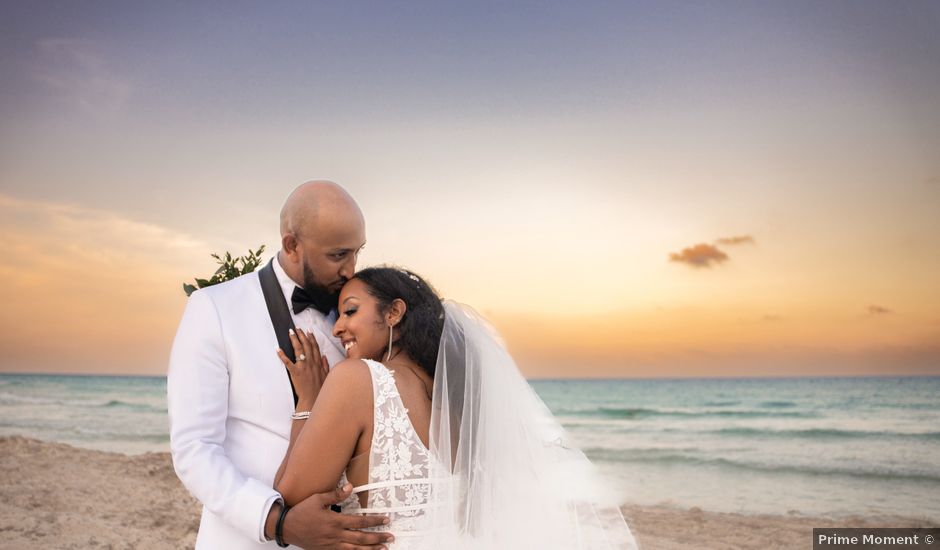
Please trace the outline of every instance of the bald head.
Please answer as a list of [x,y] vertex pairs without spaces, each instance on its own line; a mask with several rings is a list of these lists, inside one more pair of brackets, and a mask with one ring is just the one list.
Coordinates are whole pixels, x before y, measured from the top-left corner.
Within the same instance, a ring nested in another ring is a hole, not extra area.
[[280,214],[280,233],[282,238],[288,234],[299,236],[310,231],[316,231],[319,222],[337,222],[345,219],[353,223],[363,223],[363,216],[357,204],[347,191],[334,182],[323,180],[315,180],[301,184],[287,197]]
[[311,292],[330,297],[334,301],[341,287],[354,274],[358,255],[365,244],[365,224],[363,215],[355,201],[341,186],[329,181],[310,181],[299,186],[288,196],[282,209],[280,218],[281,250],[278,254],[278,261],[286,273],[293,281]]

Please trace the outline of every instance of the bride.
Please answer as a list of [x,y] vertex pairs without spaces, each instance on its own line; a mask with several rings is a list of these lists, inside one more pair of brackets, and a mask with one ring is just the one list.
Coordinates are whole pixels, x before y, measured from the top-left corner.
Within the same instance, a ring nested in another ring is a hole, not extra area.
[[391,522],[377,530],[388,530],[396,537],[389,547],[396,550],[433,548],[540,549],[636,549],[636,543],[617,505],[616,495],[608,494],[586,457],[568,443],[565,432],[523,377],[494,329],[469,307],[441,299],[421,277],[397,268],[381,267],[359,271],[341,290],[334,333],[346,347],[348,358],[329,371],[325,358],[321,362],[315,339],[299,330],[291,336],[297,363],[277,351],[289,371],[299,398],[288,449],[274,482],[288,507],[313,494],[352,484],[354,493],[340,505],[344,514],[386,514]]

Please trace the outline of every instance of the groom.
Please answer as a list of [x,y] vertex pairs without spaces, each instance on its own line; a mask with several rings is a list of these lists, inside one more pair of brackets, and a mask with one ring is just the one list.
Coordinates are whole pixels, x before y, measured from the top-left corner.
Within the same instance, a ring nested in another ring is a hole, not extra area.
[[[289,376],[277,355],[278,337],[273,327],[258,271],[193,293],[189,299],[173,344],[167,378],[168,405],[172,457],[177,474],[188,490],[204,504],[196,545],[196,549],[240,550],[274,546],[275,526],[285,505],[271,484],[288,446],[294,404]],[[341,287],[354,274],[357,256],[365,242],[365,223],[359,207],[344,189],[332,182],[312,181],[300,186],[289,195],[280,214],[281,249],[266,269],[273,269],[272,286],[280,287],[294,325],[315,336],[321,354],[326,356],[331,366],[344,358],[342,347],[332,334],[337,296]],[[348,488],[312,496],[292,508],[283,517],[282,541],[305,548],[330,548],[377,549],[390,535],[355,530],[382,524],[386,518],[345,515],[332,512],[329,507],[349,496]]]

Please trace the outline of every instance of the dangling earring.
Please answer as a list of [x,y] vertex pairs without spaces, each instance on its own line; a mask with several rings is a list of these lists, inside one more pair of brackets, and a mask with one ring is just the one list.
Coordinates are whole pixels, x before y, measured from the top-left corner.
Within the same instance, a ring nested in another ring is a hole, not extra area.
[[386,362],[390,360],[392,349],[393,330],[393,326],[389,324],[389,337],[388,350],[387,355],[385,359]]

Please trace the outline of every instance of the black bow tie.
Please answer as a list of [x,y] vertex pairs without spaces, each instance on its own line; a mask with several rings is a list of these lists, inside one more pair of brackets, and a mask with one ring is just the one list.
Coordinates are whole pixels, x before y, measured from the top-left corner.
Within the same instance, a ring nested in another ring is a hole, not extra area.
[[295,287],[291,296],[292,307],[294,314],[298,314],[306,309],[311,307],[319,311],[324,315],[328,315],[336,305],[336,297],[321,291],[316,291],[310,292],[300,287]]

